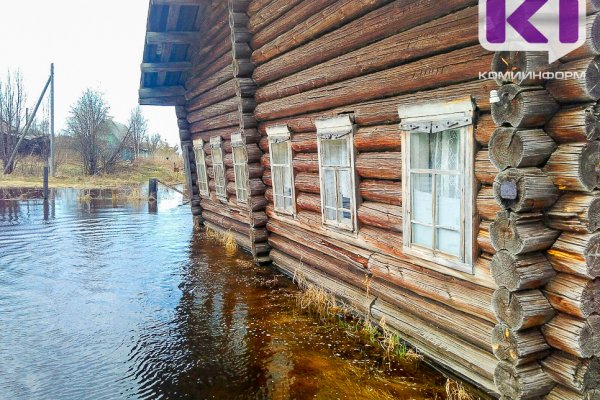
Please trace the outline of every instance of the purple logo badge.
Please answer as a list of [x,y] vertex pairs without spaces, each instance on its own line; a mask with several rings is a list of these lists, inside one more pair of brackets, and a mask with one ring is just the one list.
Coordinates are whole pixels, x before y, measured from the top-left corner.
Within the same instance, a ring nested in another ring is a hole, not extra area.
[[547,51],[549,55],[549,61],[553,62],[584,44],[586,37],[585,19],[586,15],[586,0],[479,0],[479,16],[480,20],[479,35],[482,46],[490,51]]

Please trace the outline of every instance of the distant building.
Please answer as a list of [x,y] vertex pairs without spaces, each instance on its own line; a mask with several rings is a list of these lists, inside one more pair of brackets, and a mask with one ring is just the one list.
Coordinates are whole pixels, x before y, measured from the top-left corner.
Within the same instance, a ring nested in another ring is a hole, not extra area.
[[[26,134],[18,150],[18,154],[22,156],[36,155],[42,157],[47,157],[49,153],[49,137],[44,135],[30,134]],[[0,143],[4,143],[7,136],[11,137],[15,144],[19,139],[19,135],[10,128],[9,124],[4,121],[0,121]]]
[[[108,147],[109,153],[113,153],[118,150],[123,140],[127,140],[122,147],[121,154],[121,160],[126,161],[133,161],[135,158],[135,149],[131,138],[126,139],[128,128],[123,124],[110,119],[104,125],[102,129],[103,133],[102,135],[106,142]],[[150,155],[150,151],[145,145],[140,148],[140,158],[146,158]]]

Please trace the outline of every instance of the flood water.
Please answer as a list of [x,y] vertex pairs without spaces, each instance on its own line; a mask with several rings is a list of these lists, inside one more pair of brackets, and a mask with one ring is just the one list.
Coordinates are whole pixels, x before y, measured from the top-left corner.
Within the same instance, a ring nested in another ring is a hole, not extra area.
[[300,311],[296,303],[297,288],[269,267],[258,267],[242,252],[226,250],[221,243],[194,232],[189,206],[182,206],[181,196],[163,191],[156,210],[144,203],[128,203],[110,199],[82,202],[78,190],[58,190],[48,205],[25,194],[0,190],[1,197],[21,200],[0,200],[0,399],[333,399],[358,398],[445,399],[445,378],[423,364],[387,367],[364,345],[337,326],[319,323],[315,318]]

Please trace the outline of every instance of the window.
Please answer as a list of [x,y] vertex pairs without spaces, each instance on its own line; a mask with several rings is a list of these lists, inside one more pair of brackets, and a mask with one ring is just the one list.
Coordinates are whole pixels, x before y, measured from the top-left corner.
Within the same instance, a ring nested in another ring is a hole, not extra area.
[[349,115],[345,115],[334,118],[316,121],[318,140],[322,211],[324,224],[340,228],[345,230],[354,231],[356,226],[356,205],[354,159],[354,148],[353,143],[354,125]]
[[294,181],[292,161],[291,136],[287,126],[276,126],[267,128],[269,142],[271,169],[273,189],[274,205],[275,211],[286,214],[294,215],[295,209],[295,200]]
[[473,172],[473,146],[472,119],[474,107],[470,98],[463,101],[430,105],[399,107],[403,137],[404,164],[403,178],[404,246],[407,251],[446,266],[472,273],[473,252],[472,248]]
[[234,134],[231,139],[234,165],[235,185],[237,201],[245,204],[248,200],[248,175],[247,160],[245,144],[242,138],[241,134]]
[[212,137],[211,140],[211,152],[216,190],[217,197],[227,200],[227,193],[224,162],[223,152],[222,141],[221,137]]
[[210,196],[205,158],[204,147],[204,141],[200,139],[194,143],[194,150],[196,162],[197,170],[198,181],[199,191],[201,195],[206,196]]

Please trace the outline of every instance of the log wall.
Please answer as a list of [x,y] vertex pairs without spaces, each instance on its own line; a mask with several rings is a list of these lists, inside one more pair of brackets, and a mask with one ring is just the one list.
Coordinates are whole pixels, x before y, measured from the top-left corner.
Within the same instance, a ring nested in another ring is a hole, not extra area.
[[[488,145],[495,128],[490,112],[489,93],[496,82],[478,80],[478,70],[489,71],[493,55],[477,46],[477,1],[453,0],[443,7],[433,0],[415,2],[409,7],[402,1],[372,1],[359,3],[340,0],[329,2],[331,8],[353,10],[342,21],[335,16],[311,25],[291,17],[309,7],[318,7],[315,1],[304,0],[289,9],[279,18],[259,29],[253,42],[254,79],[257,84],[255,113],[262,138],[259,147],[267,154],[269,150],[265,128],[275,125],[287,125],[291,133],[297,214],[292,216],[277,213],[273,206],[269,155],[262,156],[263,182],[267,187],[269,240],[274,263],[289,274],[300,273],[362,307],[367,290],[374,299],[368,308],[376,319],[382,317],[426,354],[491,393],[497,393],[493,380],[498,361],[494,355],[491,339],[496,320],[491,304],[496,285],[491,274],[492,246],[482,247],[472,274],[463,273],[402,253],[402,165],[403,153],[397,106],[433,100],[450,100],[473,95],[479,108],[474,130],[477,146],[476,174],[482,190],[476,189],[478,212],[483,221],[479,242],[489,241],[489,232],[482,229],[490,224],[501,207],[494,201],[493,182],[498,171],[488,157]],[[340,113],[353,113],[357,129],[354,138],[358,204],[357,210],[358,230],[354,236],[322,226],[319,171],[315,119],[334,116]],[[262,20],[265,14],[258,10],[249,20]],[[433,32],[445,31],[449,34],[440,39]],[[280,36],[265,34],[271,30]]]
[[[597,369],[600,352],[599,290],[600,266],[600,112],[597,76],[599,47],[596,1],[589,2],[588,44],[550,67],[538,53],[490,53],[478,46],[478,1],[466,0],[437,1],[365,0],[290,1],[230,0],[227,5],[215,0],[206,19],[202,42],[194,51],[194,67],[187,84],[186,105],[177,109],[183,143],[220,136],[223,140],[228,194],[227,201],[217,199],[209,145],[205,147],[211,195],[201,199],[195,186],[193,151],[188,153],[193,212],[206,225],[231,234],[261,262],[270,260],[290,276],[300,274],[325,287],[377,320],[383,318],[422,352],[493,395],[509,399],[549,398],[593,398],[600,390]],[[398,106],[456,99],[471,95],[478,109],[474,125],[474,240],[478,253],[471,275],[403,253],[402,146]],[[321,193],[315,120],[351,112],[357,127],[354,137],[358,230],[351,234],[324,227],[321,220]],[[292,217],[274,210],[267,127],[286,124],[291,133],[296,213]],[[587,81],[505,81],[479,80],[479,72],[494,71],[589,71]],[[240,204],[235,197],[231,136],[240,132],[244,138],[248,165],[248,204]],[[499,90],[501,102],[490,104],[490,90]]]
[[[492,245],[497,252],[492,259],[492,273],[499,287],[493,297],[494,310],[498,321],[492,341],[496,355],[501,362],[495,373],[495,380],[500,392],[508,398],[535,398],[546,395],[547,399],[587,399],[597,397],[600,383],[597,371],[597,358],[600,354],[599,290],[597,248],[600,238],[598,227],[600,197],[598,192],[600,148],[596,131],[598,117],[597,102],[600,96],[594,89],[599,82],[589,73],[587,79],[573,80],[499,81],[500,102],[492,105],[492,117],[498,126],[490,139],[490,159],[500,171],[494,180],[492,195],[500,209],[489,228]],[[549,66],[545,54],[526,52],[502,52],[495,54],[492,69],[496,71],[551,71],[584,70],[597,66],[598,33],[589,28],[587,45]],[[596,13],[588,16],[588,25],[598,25]],[[510,195],[508,188],[516,189],[516,197]]]

